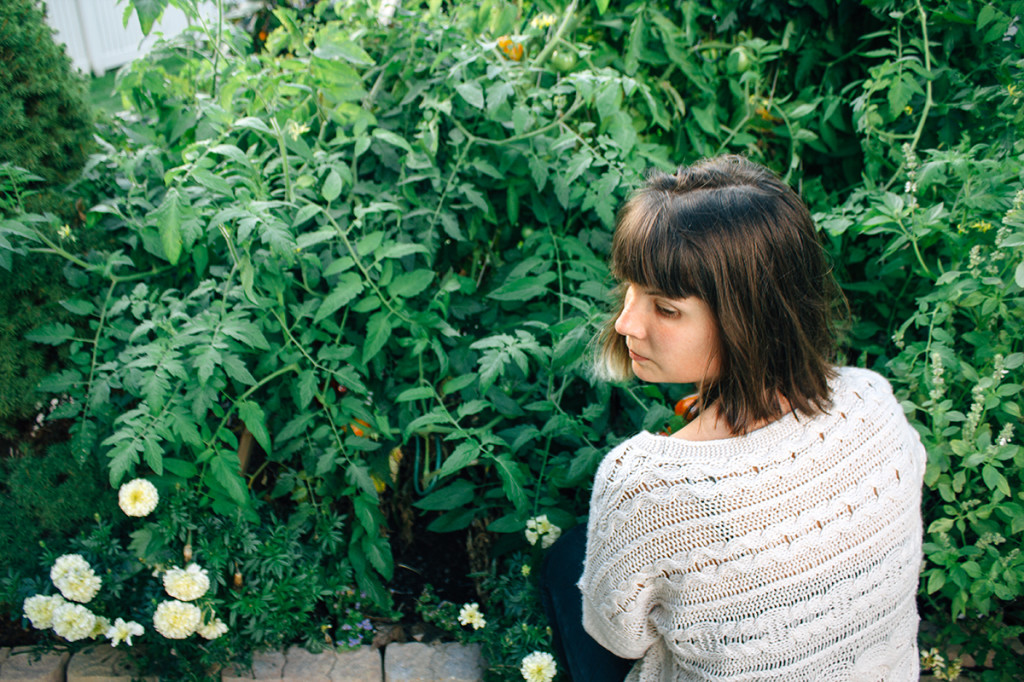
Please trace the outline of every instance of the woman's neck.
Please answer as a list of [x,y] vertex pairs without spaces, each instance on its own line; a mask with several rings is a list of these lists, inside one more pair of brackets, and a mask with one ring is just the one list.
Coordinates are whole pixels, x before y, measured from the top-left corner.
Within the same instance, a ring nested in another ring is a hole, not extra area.
[[[678,431],[671,435],[682,440],[697,441],[702,441],[726,439],[741,435],[733,432],[728,422],[720,413],[717,402],[704,407],[697,416]],[[791,407],[787,399],[780,395],[778,399],[780,412],[777,417],[759,420],[750,425],[744,433],[749,433],[765,426],[775,421],[791,411]]]

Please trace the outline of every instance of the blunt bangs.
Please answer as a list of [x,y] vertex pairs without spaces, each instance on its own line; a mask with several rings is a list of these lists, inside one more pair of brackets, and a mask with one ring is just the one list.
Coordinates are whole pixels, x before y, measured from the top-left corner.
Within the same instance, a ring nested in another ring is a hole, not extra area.
[[636,196],[625,205],[620,214],[611,252],[611,272],[620,283],[633,283],[644,288],[658,291],[672,298],[703,297],[698,283],[701,278],[693,244],[686,237],[683,226],[672,223],[672,217],[679,216],[669,205],[675,201],[669,195],[659,192],[647,192]]

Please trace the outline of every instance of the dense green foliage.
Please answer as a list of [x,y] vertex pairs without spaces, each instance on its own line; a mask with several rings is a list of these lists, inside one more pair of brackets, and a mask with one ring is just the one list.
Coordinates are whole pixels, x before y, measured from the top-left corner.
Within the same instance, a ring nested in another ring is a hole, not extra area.
[[[278,26],[252,55],[250,35],[208,26],[121,72],[118,86],[130,109],[75,187],[96,198],[77,242],[45,230],[52,218],[26,213],[0,223],[0,263],[18,269],[28,253],[57,255],[76,294],[62,303],[78,324],[53,319],[30,334],[68,354],[62,370],[39,387],[60,400],[52,420],[70,420],[72,456],[106,465],[111,485],[145,475],[167,496],[187,499],[136,528],[130,550],[152,566],[176,561],[186,542],[223,585],[233,573],[220,549],[191,540],[192,532],[263,526],[323,540],[305,562],[350,566],[357,587],[384,605],[394,570],[393,545],[410,535],[412,512],[425,515],[432,531],[483,533],[494,541],[480,557],[494,622],[529,622],[522,638],[496,645],[495,676],[515,678],[517,661],[539,643],[535,606],[518,570],[527,520],[542,514],[564,529],[585,515],[589,480],[604,451],[638,428],[676,427],[670,406],[685,387],[608,386],[590,378],[586,347],[604,318],[611,287],[605,262],[615,210],[648,166],[666,167],[723,151],[741,152],[778,170],[803,191],[816,213],[853,311],[845,358],[888,375],[929,449],[923,606],[926,646],[957,644],[980,660],[995,650],[995,669],[970,673],[993,681],[1015,675],[1005,640],[1019,636],[1024,577],[1020,417],[1023,264],[1021,36],[1011,18],[1024,10],[965,1],[804,3],[660,2],[524,7],[488,0],[479,6],[430,4],[400,12],[388,27],[362,2],[318,3],[312,12],[274,11]],[[339,617],[329,604],[340,583],[304,577],[323,592],[290,595],[258,626],[246,602],[265,593],[218,594],[233,630],[219,645],[233,651],[296,641]]]
[[51,182],[71,180],[85,162],[92,136],[91,117],[86,103],[82,78],[73,72],[70,60],[52,37],[53,31],[45,22],[42,6],[38,0],[9,0],[0,7],[0,133],[0,161],[16,164]]
[[[94,132],[81,76],[73,72],[70,60],[53,38],[53,32],[45,22],[42,6],[37,0],[11,0],[0,5],[0,197],[0,217],[24,207],[34,211],[54,211],[69,218],[74,212],[71,199],[52,188],[72,180],[85,163]],[[57,301],[66,295],[66,286],[60,274],[61,263],[51,260],[22,265],[19,278],[4,278],[0,285],[0,347],[6,349],[0,361],[0,439],[12,438],[24,420],[33,418],[39,409],[33,387],[52,369],[53,356],[45,348],[22,338],[34,328],[61,315]]]

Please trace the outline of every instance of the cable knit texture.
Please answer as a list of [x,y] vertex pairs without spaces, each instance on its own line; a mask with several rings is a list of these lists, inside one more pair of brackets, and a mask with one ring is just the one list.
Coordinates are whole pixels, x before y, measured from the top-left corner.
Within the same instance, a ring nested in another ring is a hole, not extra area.
[[620,657],[640,659],[627,678],[630,682],[708,681],[735,682],[904,682],[918,679],[916,591],[921,560],[921,486],[926,456],[917,433],[910,427],[886,380],[868,369],[842,368],[831,385],[833,402],[829,413],[810,418],[789,414],[747,435],[715,441],[688,441],[641,432],[607,454],[598,471],[592,496],[585,567],[581,583],[585,629],[601,644]]

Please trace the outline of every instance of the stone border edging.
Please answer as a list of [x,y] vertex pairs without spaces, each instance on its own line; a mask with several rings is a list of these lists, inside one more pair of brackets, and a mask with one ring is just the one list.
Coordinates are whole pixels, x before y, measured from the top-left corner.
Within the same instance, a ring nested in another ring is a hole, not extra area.
[[[299,647],[292,647],[284,652],[255,653],[252,670],[233,668],[222,672],[221,682],[242,682],[248,680],[281,680],[295,682],[481,682],[486,666],[479,645],[454,643],[432,644],[392,642],[379,651],[367,645],[351,651],[329,651],[313,654]],[[46,654],[36,661],[31,660],[30,647],[0,648],[0,682],[131,682],[131,672],[123,663],[124,653],[105,644],[76,654]]]

